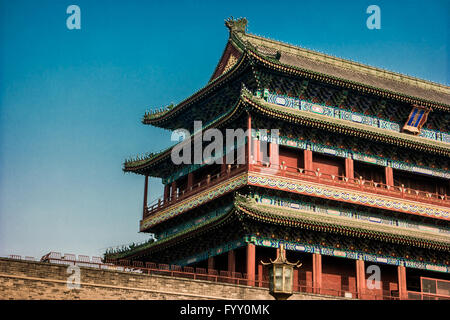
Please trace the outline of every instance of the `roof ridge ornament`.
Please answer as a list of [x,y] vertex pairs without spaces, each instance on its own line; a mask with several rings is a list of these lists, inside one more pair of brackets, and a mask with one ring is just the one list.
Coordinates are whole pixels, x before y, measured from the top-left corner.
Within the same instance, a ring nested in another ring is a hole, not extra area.
[[226,20],[225,21],[225,26],[230,30],[230,34],[232,32],[237,32],[244,33],[245,35],[248,22],[248,20],[244,17],[245,18],[234,19],[233,16],[229,16],[231,17]]

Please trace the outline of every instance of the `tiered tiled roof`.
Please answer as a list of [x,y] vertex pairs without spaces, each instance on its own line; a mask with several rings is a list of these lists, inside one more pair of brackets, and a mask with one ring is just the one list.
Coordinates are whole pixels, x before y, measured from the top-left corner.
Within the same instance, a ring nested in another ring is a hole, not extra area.
[[230,38],[220,61],[207,85],[177,105],[154,113],[144,115],[143,123],[171,129],[171,119],[180,115],[181,110],[193,106],[206,95],[212,92],[224,84],[234,76],[248,67],[247,61],[258,62],[265,66],[287,74],[296,75],[349,89],[380,96],[387,99],[391,99],[411,104],[419,104],[426,107],[447,112],[450,112],[450,87],[445,85],[374,67],[332,56],[296,46],[258,36],[245,32],[246,20],[228,20],[226,24],[230,30]]
[[244,43],[249,44],[255,49],[258,54],[264,57],[274,57],[270,60],[280,65],[290,66],[358,84],[373,88],[377,88],[382,91],[391,92],[399,95],[428,101],[436,107],[442,107],[449,111],[450,105],[450,87],[440,84],[381,69],[355,62],[327,55],[314,51],[291,45],[251,34],[241,32],[237,35]]

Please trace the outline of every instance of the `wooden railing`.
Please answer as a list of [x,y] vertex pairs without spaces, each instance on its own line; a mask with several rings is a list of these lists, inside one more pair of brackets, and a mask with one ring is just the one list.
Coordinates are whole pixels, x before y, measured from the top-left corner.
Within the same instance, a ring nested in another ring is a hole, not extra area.
[[144,218],[156,212],[169,206],[174,203],[185,199],[193,195],[203,191],[228,179],[248,170],[248,166],[245,164],[230,164],[226,166],[226,170],[213,174],[206,175],[208,176],[200,181],[195,183],[189,187],[179,191],[176,195],[167,198],[161,197],[154,201],[146,207],[145,211]]
[[259,162],[254,162],[251,166],[251,171],[264,173],[270,175],[296,179],[323,184],[331,186],[337,186],[355,190],[361,190],[367,192],[427,203],[450,207],[450,200],[449,195],[433,193],[407,188],[403,186],[392,186],[382,183],[363,179],[362,177],[358,178],[352,178],[324,173],[319,170],[306,170],[302,168],[291,167],[283,164],[279,165],[271,165],[267,163]]
[[388,185],[383,183],[370,180],[366,180],[361,177],[357,178],[350,178],[343,176],[324,173],[319,170],[306,170],[302,168],[293,167],[282,164],[276,165],[259,161],[253,161],[249,167],[247,164],[237,164],[227,165],[226,170],[216,173],[207,175],[205,179],[195,183],[191,186],[180,191],[175,195],[167,198],[161,197],[154,201],[145,208],[144,218],[178,201],[185,199],[206,189],[241,173],[247,171],[267,174],[270,175],[318,183],[331,186],[335,186],[382,195],[443,206],[450,207],[450,198],[448,195],[428,192],[404,187],[405,186]]

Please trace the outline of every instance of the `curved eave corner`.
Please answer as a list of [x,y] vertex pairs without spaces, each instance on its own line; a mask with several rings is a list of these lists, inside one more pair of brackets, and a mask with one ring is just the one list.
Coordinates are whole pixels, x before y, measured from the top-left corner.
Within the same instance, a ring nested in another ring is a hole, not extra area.
[[[125,161],[123,165],[123,172],[132,172],[140,174],[143,174],[142,171],[169,157],[172,150],[178,143],[158,153],[152,154],[148,156],[132,160]],[[234,106],[227,111],[212,122],[203,127],[202,131],[212,127],[216,127],[228,121],[240,113],[236,113],[242,104],[243,100],[242,92],[239,99]],[[191,134],[190,139],[193,140],[193,134]]]
[[[213,90],[218,86],[219,86],[235,73],[241,66],[246,59],[246,54],[241,54],[237,62],[233,64],[230,68],[214,78],[207,83],[207,85],[202,88],[186,99],[181,102],[177,105],[168,109],[155,113],[147,113],[143,116],[142,121],[143,124],[150,125],[166,129],[173,129],[167,123],[181,111],[190,105],[194,103]],[[230,38],[227,46],[231,45],[238,50],[239,49]]]
[[226,214],[212,219],[201,224],[196,224],[192,226],[192,227],[174,234],[168,237],[161,240],[150,243],[147,243],[141,246],[137,247],[132,250],[124,252],[110,254],[109,257],[113,259],[122,259],[135,258],[136,256],[145,255],[152,251],[158,251],[176,244],[187,240],[201,233],[203,233],[222,225],[228,221],[233,217],[235,212],[235,208],[233,206]]

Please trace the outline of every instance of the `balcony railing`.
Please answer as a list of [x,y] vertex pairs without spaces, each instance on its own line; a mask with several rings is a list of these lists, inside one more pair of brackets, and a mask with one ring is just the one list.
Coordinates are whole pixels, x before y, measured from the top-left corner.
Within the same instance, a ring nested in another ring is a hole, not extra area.
[[169,206],[178,201],[181,201],[193,195],[203,191],[228,179],[248,170],[248,166],[245,164],[230,164],[226,166],[226,170],[215,173],[209,174],[205,178],[200,181],[193,183],[193,185],[181,190],[176,194],[165,199],[161,197],[155,200],[145,208],[144,218],[149,216],[154,213]]
[[403,185],[399,186],[386,184],[370,180],[366,180],[361,177],[357,178],[350,178],[343,176],[324,173],[319,170],[306,170],[302,168],[288,166],[283,164],[277,165],[259,161],[253,161],[251,165],[243,164],[237,164],[227,165],[226,170],[210,174],[205,178],[189,187],[181,190],[176,194],[165,199],[161,197],[155,200],[145,208],[144,218],[175,203],[207,189],[217,184],[246,171],[262,173],[275,176],[301,180],[310,182],[314,182],[330,186],[336,186],[349,189],[362,191],[376,194],[443,206],[450,207],[450,198],[448,195],[429,192],[407,188]]
[[433,204],[450,207],[450,199],[448,195],[428,192],[407,188],[403,186],[392,186],[382,183],[363,179],[362,177],[358,178],[350,178],[343,176],[327,174],[322,172],[318,169],[316,171],[287,166],[283,164],[279,165],[272,165],[271,164],[257,161],[251,165],[251,171],[265,173],[265,174],[301,180],[310,182],[314,182],[331,186],[337,186],[350,189],[363,191],[377,194]]

